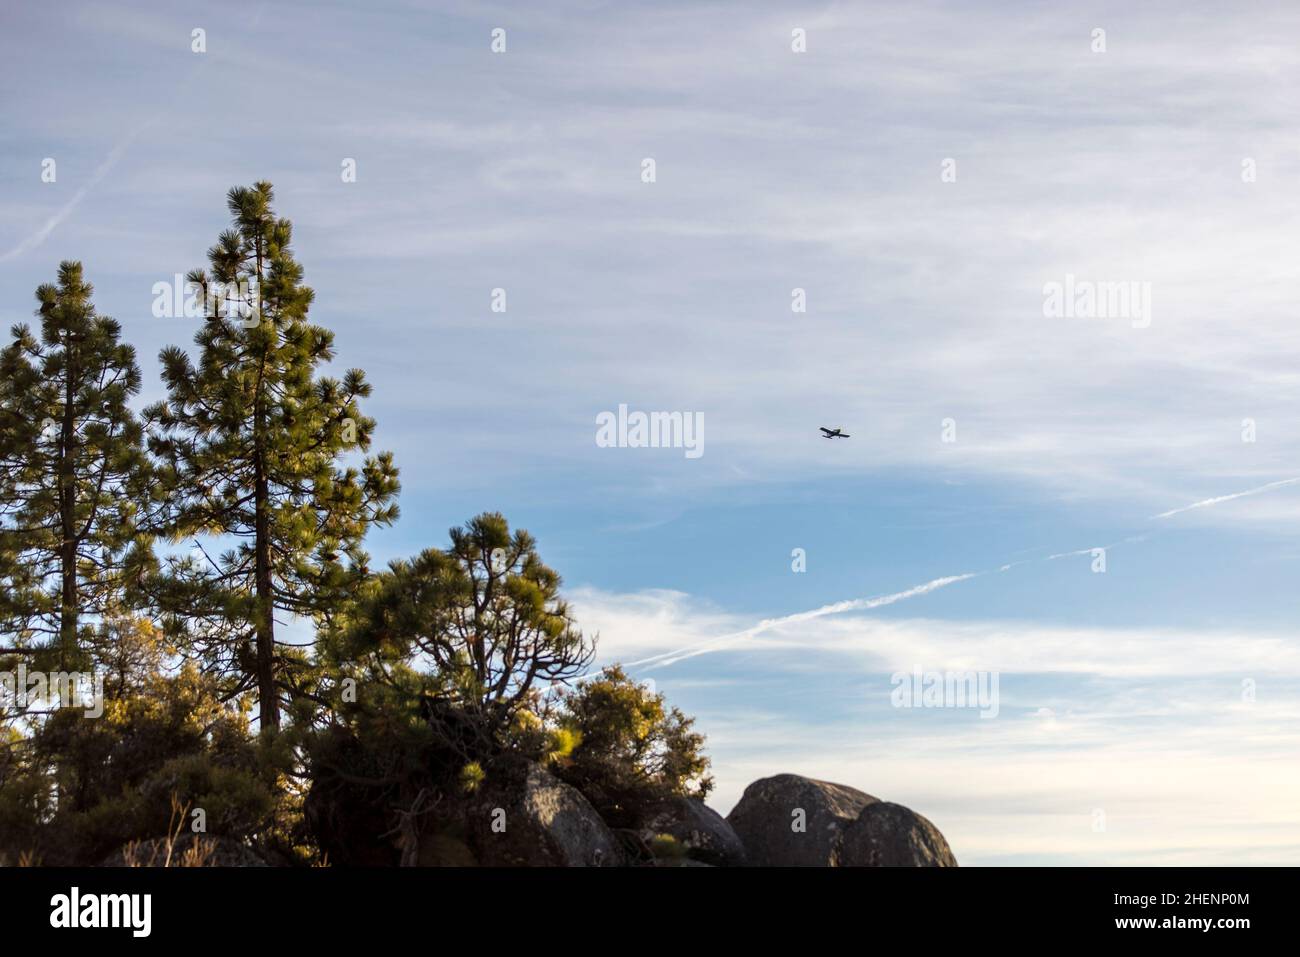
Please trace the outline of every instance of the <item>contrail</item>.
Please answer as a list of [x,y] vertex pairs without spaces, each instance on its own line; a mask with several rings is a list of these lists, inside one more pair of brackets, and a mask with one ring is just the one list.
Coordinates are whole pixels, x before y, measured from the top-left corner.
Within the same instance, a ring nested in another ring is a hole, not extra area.
[[[1061,558],[1078,556],[1091,554],[1095,549],[1091,548],[1085,548],[1076,550],[1048,555],[1042,561],[1053,561]],[[1106,548],[1110,546],[1103,546],[1100,548]]]
[[[7,252],[0,255],[0,263],[8,262],[41,245],[55,229],[68,219],[95,186],[99,184],[143,131],[172,112],[170,107],[139,124],[113,146],[89,177],[63,206],[58,210],[38,229]],[[196,67],[192,69],[182,83],[173,89],[172,103],[182,99],[185,93],[214,57],[205,54]],[[260,7],[256,16],[260,18],[262,11]]]
[[[1092,555],[1098,551],[1108,551],[1121,544],[1131,544],[1143,541],[1148,537],[1145,535],[1134,535],[1123,538],[1119,541],[1102,546],[1096,546],[1051,554],[1037,561],[1051,561],[1063,558],[1087,555]],[[1034,560],[1025,560],[1008,565],[1004,565],[999,570],[1004,571],[1015,565],[1025,564]]]
[[1276,488],[1294,484],[1300,481],[1300,477],[1295,477],[1274,482],[1261,486],[1236,493],[1206,499],[1184,506],[1166,511],[1151,517],[1152,520],[1163,519],[1181,513],[1195,509],[1212,506],[1220,503],[1264,492]]
[[[993,572],[981,571],[941,577],[896,593],[876,597],[847,600],[822,606],[812,610],[764,620],[747,629],[731,633],[698,645],[666,652],[623,664],[627,668],[643,666],[666,667],[686,659],[721,649],[727,645],[754,637],[775,627],[851,611],[870,610],[929,593],[952,584]],[[1098,548],[1107,551],[1117,545],[1142,541],[1146,536],[1131,536],[1109,545],[1053,554],[1037,559],[1027,559],[1001,565],[995,571],[1000,573],[1028,563],[1051,561],[1067,557],[1093,554]]]
[[[727,645],[754,637],[775,627],[848,611],[869,610],[928,593],[951,584],[989,573],[985,572],[972,572],[958,575],[941,577],[899,592],[878,597],[848,600],[823,606],[809,611],[763,620],[750,628],[729,634],[699,645],[662,653],[625,664],[628,668],[641,666],[666,667],[686,659],[718,650]],[[1210,498],[1152,516],[1152,520],[1163,519],[1189,510],[1206,507],[1300,482],[1300,477],[1293,477],[1236,493]],[[1001,573],[1024,564],[1092,554],[1097,548],[1086,548],[1047,555],[1043,558],[1020,560],[999,566],[996,571]],[[1101,546],[1101,550],[1109,550],[1117,545],[1143,542],[1147,536],[1140,534],[1127,537],[1111,545]]]
[[972,578],[985,573],[974,572],[957,575],[941,577],[899,592],[883,596],[846,600],[807,611],[764,620],[745,630],[722,636],[700,645],[663,653],[625,664],[625,668],[646,665],[665,666],[718,649],[726,644],[754,637],[775,627],[848,611],[873,609],[934,591],[945,586]]
[[89,193],[107,174],[117,162],[132,142],[145,127],[149,125],[149,121],[139,126],[114,146],[105,158],[95,169],[90,177],[57,212],[52,215],[40,228],[20,242],[13,248],[0,256],[0,262],[7,262],[42,244],[54,230],[70,216]]

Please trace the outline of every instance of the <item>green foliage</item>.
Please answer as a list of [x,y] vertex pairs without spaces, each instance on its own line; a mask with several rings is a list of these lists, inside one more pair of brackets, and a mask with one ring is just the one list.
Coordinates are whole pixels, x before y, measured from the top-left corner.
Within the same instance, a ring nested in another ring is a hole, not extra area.
[[558,775],[582,791],[607,820],[626,827],[632,808],[676,796],[705,797],[712,788],[712,779],[707,773],[709,761],[702,752],[704,737],[693,730],[693,721],[675,708],[667,707],[662,694],[655,694],[630,679],[620,667],[607,668],[600,677],[585,681],[565,696],[557,725],[578,736],[580,743],[558,766]]
[[542,759],[548,764],[568,761],[582,742],[582,733],[574,728],[561,726],[549,730],[547,742]]
[[167,398],[147,411],[155,425],[149,447],[162,464],[169,503],[168,533],[174,541],[202,535],[228,550],[169,560],[168,573],[155,584],[169,631],[225,676],[231,692],[256,688],[262,730],[278,728],[282,694],[292,699],[303,690],[294,675],[305,662],[275,646],[275,611],[325,621],[368,572],[362,541],[371,525],[391,523],[396,517],[397,472],[389,452],[366,458],[359,466],[342,464],[341,456],[370,449],[374,421],[361,413],[359,402],[372,391],[360,369],[348,370],[341,379],[316,375],[317,367],[334,359],[333,333],[307,321],[313,294],[291,252],[292,224],[273,215],[270,183],[230,190],[227,203],[233,222],[209,252],[210,269],[193,271],[187,278],[216,312],[196,334],[197,362],[179,348],[165,348],[160,357]]
[[319,797],[318,832],[333,840],[343,823],[387,809],[385,830],[393,827],[392,810],[428,806],[443,814],[486,781],[507,779],[521,759],[543,763],[585,794],[612,825],[629,827],[637,807],[676,796],[705,796],[712,786],[701,735],[692,730],[692,721],[614,668],[566,693],[559,690],[582,674],[595,648],[580,635],[559,593],[559,576],[541,562],[530,535],[510,532],[503,517],[488,513],[452,531],[449,550],[428,550],[411,562],[397,562],[366,585],[359,600],[340,617],[323,650],[330,664],[358,682],[355,703],[332,702],[329,731],[316,736],[309,748],[314,797]]
[[[38,289],[40,335],[20,324],[0,356],[0,670],[90,670],[103,679],[104,714],[88,718],[81,709],[20,710],[0,701],[0,863],[95,864],[128,843],[172,835],[179,808],[204,810],[207,833],[249,843],[281,860],[374,864],[414,861],[431,820],[442,839],[456,845],[456,814],[483,789],[507,786],[537,761],[579,788],[616,827],[641,803],[709,792],[708,762],[692,721],[616,669],[583,681],[596,647],[575,624],[557,573],[540,560],[533,537],[491,512],[450,531],[450,543],[373,574],[362,544],[369,529],[396,519],[397,473],[389,454],[369,455],[375,423],[360,412],[371,387],[358,369],[335,378],[319,372],[334,359],[333,334],[307,321],[313,294],[291,252],[292,226],[274,214],[269,183],[229,191],[231,222],[189,281],[214,311],[195,336],[195,355],[173,347],[160,353],[166,396],[137,420],[129,405],[140,389],[140,373],[115,321],[97,314],[79,263],[62,263],[57,284]],[[275,640],[276,613],[314,622],[317,644],[293,648]],[[654,843],[661,857],[678,854],[671,839]]]
[[9,644],[29,650],[50,649],[54,653],[36,656],[35,663],[71,668],[81,662],[90,621],[121,600],[127,564],[139,558],[137,538],[148,479],[141,426],[127,404],[141,386],[133,348],[119,341],[120,324],[96,311],[80,262],[62,262],[57,283],[42,285],[37,291],[40,337],[23,324],[13,327],[13,341],[0,354],[0,632],[12,639]]
[[103,717],[89,719],[78,709],[58,709],[27,738],[13,736],[0,750],[0,855],[12,861],[29,852],[45,864],[94,864],[127,842],[167,835],[175,801],[206,812],[207,833],[247,840],[273,830],[283,787],[249,736],[246,715],[220,702],[214,682],[189,665],[173,676],[157,673],[133,676],[128,682],[107,684]]
[[671,835],[665,834],[654,835],[649,844],[649,849],[653,859],[676,862],[686,859],[688,855],[688,849]]
[[466,757],[472,759],[508,744],[510,723],[552,686],[580,675],[592,658],[594,647],[575,626],[567,603],[559,597],[560,576],[539,559],[533,538],[522,530],[512,534],[503,515],[488,512],[451,531],[448,550],[429,549],[410,561],[397,561],[366,585],[360,598],[342,621],[332,652],[336,661],[363,660],[373,663],[375,680],[389,682],[392,667],[426,662],[433,667],[428,683],[431,693],[470,720],[477,738]]

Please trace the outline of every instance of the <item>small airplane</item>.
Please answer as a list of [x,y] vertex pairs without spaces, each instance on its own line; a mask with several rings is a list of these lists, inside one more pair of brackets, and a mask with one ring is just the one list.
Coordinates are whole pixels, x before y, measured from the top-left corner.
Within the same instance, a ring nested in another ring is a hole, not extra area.
[[820,427],[820,431],[824,434],[823,438],[831,439],[839,437],[845,438],[852,437],[848,434],[843,432],[841,428],[831,429],[824,427]]

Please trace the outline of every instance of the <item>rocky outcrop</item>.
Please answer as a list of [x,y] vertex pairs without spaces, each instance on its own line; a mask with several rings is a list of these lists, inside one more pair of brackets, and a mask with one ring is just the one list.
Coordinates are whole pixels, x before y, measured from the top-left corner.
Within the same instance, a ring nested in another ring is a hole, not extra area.
[[716,866],[740,866],[746,862],[746,852],[743,843],[727,820],[696,798],[679,797],[656,805],[643,811],[638,819],[635,831],[640,843],[652,848],[656,840],[665,837],[671,838],[675,846],[681,849],[685,859],[682,864],[698,863]]
[[418,838],[418,853],[413,865],[421,867],[473,867],[478,865],[478,859],[465,841],[454,834],[436,831],[429,831]]
[[853,788],[791,774],[782,774],[756,781],[747,787],[741,799],[726,819],[744,844],[749,864],[760,866],[837,866],[840,838],[844,829],[855,821],[864,808],[878,802],[877,798]]
[[621,844],[585,797],[576,789],[560,781],[539,766],[531,764],[505,779],[485,786],[466,811],[466,843],[479,864],[487,866],[616,866],[625,862]]
[[[550,867],[643,865],[668,866],[806,866],[891,867],[958,866],[946,839],[928,819],[901,805],[884,801],[852,787],[784,773],[752,782],[726,819],[696,798],[681,797],[625,802],[611,825],[581,791],[533,762],[514,759],[496,762],[473,793],[457,789],[428,800],[418,799],[395,818],[381,816],[382,808],[358,784],[339,785],[328,791],[314,787],[304,810],[332,864],[340,866],[429,866]],[[227,858],[222,863],[254,867],[262,862]],[[230,853],[256,856],[238,844]]]
[[918,867],[959,866],[944,837],[929,820],[903,806],[888,802],[877,802],[864,808],[856,820],[843,829],[838,856],[839,866],[898,867]]
[[727,819],[743,843],[751,866],[957,866],[957,861],[942,834],[929,820],[901,805],[883,801],[850,787],[791,774],[782,774],[751,783]]

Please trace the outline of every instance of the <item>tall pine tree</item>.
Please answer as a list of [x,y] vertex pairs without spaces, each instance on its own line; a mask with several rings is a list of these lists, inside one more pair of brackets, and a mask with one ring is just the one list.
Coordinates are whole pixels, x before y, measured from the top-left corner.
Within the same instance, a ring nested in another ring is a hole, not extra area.
[[[163,466],[173,507],[168,529],[174,541],[194,538],[196,554],[170,560],[162,602],[171,632],[189,640],[208,665],[231,678],[230,695],[255,690],[263,732],[279,728],[281,694],[294,697],[297,650],[276,640],[276,611],[321,620],[368,570],[362,543],[369,526],[390,523],[396,516],[397,471],[388,452],[349,466],[340,461],[347,453],[369,450],[374,422],[361,414],[358,402],[372,391],[360,370],[348,370],[340,379],[317,375],[317,367],[334,359],[333,333],[307,321],[314,292],[303,284],[303,269],[291,254],[291,223],[273,214],[271,183],[230,190],[227,203],[233,222],[209,251],[209,269],[192,272],[187,279],[211,312],[196,337],[197,363],[178,347],[160,353],[167,398],[147,412],[155,427],[149,444]],[[214,554],[204,539],[225,550]]]
[[121,606],[127,561],[145,550],[132,548],[147,495],[147,467],[141,426],[127,404],[141,387],[133,348],[119,341],[120,324],[97,313],[91,299],[93,291],[79,262],[62,262],[57,283],[38,287],[39,339],[25,324],[13,327],[13,342],[0,353],[0,593],[0,626],[12,651],[51,652],[51,661],[64,669],[79,666],[97,621]]

